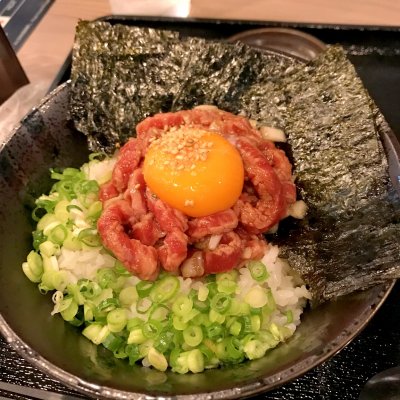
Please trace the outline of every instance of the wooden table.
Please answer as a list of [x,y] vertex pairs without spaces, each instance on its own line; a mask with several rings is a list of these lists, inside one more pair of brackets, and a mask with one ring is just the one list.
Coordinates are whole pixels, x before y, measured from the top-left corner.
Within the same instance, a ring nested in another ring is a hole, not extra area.
[[[216,18],[298,22],[331,23],[348,24],[400,26],[400,0],[219,0],[192,0],[189,17],[206,18]],[[72,47],[76,22],[80,19],[92,19],[112,13],[110,2],[105,0],[56,0],[42,20],[19,51],[18,56],[31,82],[48,81],[49,83],[53,81]],[[133,2],[150,0],[129,0]]]

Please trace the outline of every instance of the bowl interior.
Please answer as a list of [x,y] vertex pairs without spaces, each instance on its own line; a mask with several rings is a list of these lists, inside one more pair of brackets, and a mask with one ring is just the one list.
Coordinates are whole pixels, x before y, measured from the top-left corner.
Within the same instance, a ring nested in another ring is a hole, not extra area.
[[10,343],[32,364],[71,387],[99,397],[133,398],[141,394],[169,396],[199,394],[198,398],[228,398],[241,397],[273,388],[302,374],[334,354],[349,342],[370,319],[391,289],[391,284],[375,287],[367,291],[350,295],[324,305],[314,310],[307,310],[295,335],[286,343],[273,350],[265,358],[233,367],[206,371],[200,374],[184,376],[170,372],[164,373],[141,367],[130,367],[126,362],[114,359],[109,351],[94,345],[82,336],[76,328],[66,323],[59,316],[51,317],[52,302],[50,296],[40,294],[35,284],[29,282],[22,272],[21,266],[31,248],[31,234],[33,227],[30,216],[34,199],[50,189],[49,167],[79,166],[87,160],[88,152],[85,138],[67,123],[69,84],[59,88],[44,101],[40,107],[29,114],[0,153],[0,277],[0,330]]
[[315,37],[296,29],[275,27],[271,27],[267,28],[264,28],[248,30],[239,33],[228,38],[228,41],[233,42],[239,41],[256,48],[275,51],[298,59],[302,61],[308,61],[317,57],[320,53],[326,49],[326,45]]

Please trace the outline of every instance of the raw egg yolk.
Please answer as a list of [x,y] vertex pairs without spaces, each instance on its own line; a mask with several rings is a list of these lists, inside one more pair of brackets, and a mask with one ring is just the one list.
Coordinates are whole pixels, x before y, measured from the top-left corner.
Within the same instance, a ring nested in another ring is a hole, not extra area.
[[210,215],[227,209],[233,206],[241,194],[244,180],[244,171],[241,157],[237,149],[229,142],[219,134],[193,128],[181,128],[179,129],[172,129],[151,144],[145,156],[143,171],[145,182],[153,193],[167,204],[191,217],[198,217]]

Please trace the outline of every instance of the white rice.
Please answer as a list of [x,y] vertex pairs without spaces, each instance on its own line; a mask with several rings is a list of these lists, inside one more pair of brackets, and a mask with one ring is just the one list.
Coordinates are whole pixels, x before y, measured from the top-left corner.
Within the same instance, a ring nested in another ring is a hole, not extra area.
[[[277,307],[271,316],[270,321],[280,326],[286,325],[293,333],[300,322],[300,318],[307,301],[312,297],[304,284],[296,284],[295,279],[291,273],[290,267],[286,261],[278,257],[279,250],[277,246],[269,245],[267,250],[262,260],[267,269],[269,276],[264,287],[268,287],[271,291]],[[59,269],[64,270],[72,275],[70,281],[75,282],[81,279],[94,279],[97,271],[101,268],[111,268],[115,265],[116,259],[110,255],[103,249],[99,248],[74,251],[62,248],[57,260]],[[250,290],[259,285],[254,281],[248,268],[243,266],[239,271],[238,288],[236,292],[236,297],[243,302],[245,297]],[[198,291],[205,284],[200,280],[188,278],[178,277],[180,284],[180,293],[188,295],[191,289]],[[130,308],[130,317],[138,317],[145,320],[145,315],[137,312],[135,307]],[[130,286],[134,286],[140,281],[139,278],[133,276],[126,282],[125,287]],[[289,310],[292,314],[294,320],[288,325],[286,314]]]
[[58,257],[58,265],[60,270],[65,270],[72,273],[77,280],[82,279],[89,279],[91,280],[95,278],[97,270],[104,268],[113,268],[117,259],[106,253],[104,249],[99,248],[82,250],[70,250],[65,248],[61,248],[60,254]]

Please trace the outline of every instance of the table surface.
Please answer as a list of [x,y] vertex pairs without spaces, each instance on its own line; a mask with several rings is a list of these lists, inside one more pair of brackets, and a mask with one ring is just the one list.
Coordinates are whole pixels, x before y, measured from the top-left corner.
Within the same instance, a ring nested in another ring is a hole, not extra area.
[[[278,0],[226,0],[222,1],[208,0],[191,0],[190,9],[188,16],[195,18],[215,18],[318,23],[390,26],[400,26],[400,0],[394,0]],[[23,67],[32,83],[43,81],[52,82],[57,75],[72,46],[76,22],[80,19],[92,19],[111,14],[112,10],[111,6],[124,1],[120,0],[55,0],[55,2],[19,51],[18,56]],[[167,1],[167,0],[124,0],[132,6],[137,5],[141,2]]]

